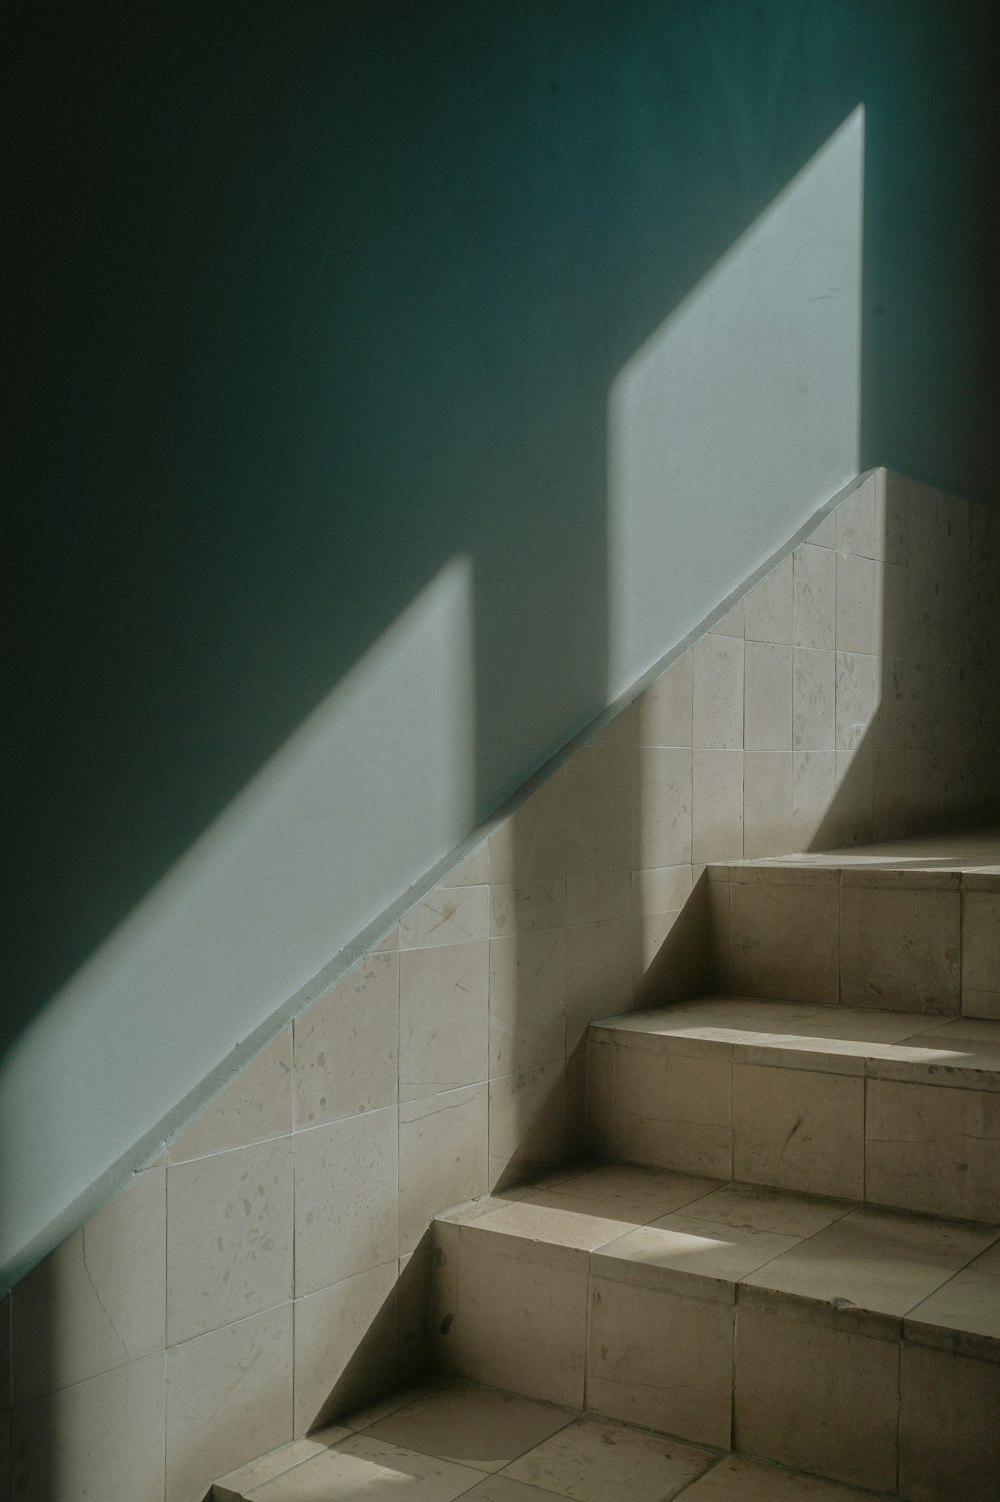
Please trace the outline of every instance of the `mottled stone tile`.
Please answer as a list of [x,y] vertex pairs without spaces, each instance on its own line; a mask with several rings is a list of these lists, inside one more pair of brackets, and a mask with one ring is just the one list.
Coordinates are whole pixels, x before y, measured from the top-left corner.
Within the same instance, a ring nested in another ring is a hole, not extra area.
[[488,1073],[489,1023],[490,941],[482,941],[403,953],[400,957],[399,1006],[399,1097],[405,1101],[483,1081]]
[[837,558],[837,584],[836,649],[841,652],[873,654],[879,650],[881,645],[876,612],[876,564],[869,558],[840,553]]
[[637,754],[635,864],[640,868],[686,864],[691,861],[692,812],[692,752],[685,748],[640,748]]
[[683,1172],[729,1178],[732,1174],[732,1066],[728,1060],[690,1057],[667,1050],[647,1051],[617,1045],[615,1060],[615,1156],[625,1161],[651,1165]]
[[566,920],[566,881],[562,878],[548,880],[528,881],[511,884],[494,884],[490,889],[490,936],[495,937],[507,934],[564,927]]
[[1000,1183],[996,1171],[1000,1129],[1000,1095],[990,1092],[871,1079],[868,1083],[866,1134],[866,1195],[871,1201],[935,1215],[1000,1222]]
[[630,1008],[633,997],[633,924],[631,920],[620,920],[572,928],[566,931],[566,1050],[569,1055],[581,1044],[590,1021]]
[[490,1473],[501,1470],[567,1425],[575,1416],[571,1410],[506,1393],[453,1381],[441,1383],[366,1430],[370,1436],[437,1455],[443,1459]]
[[468,942],[487,937],[489,920],[489,886],[438,887],[404,916],[399,923],[400,949],[409,949]]
[[485,1083],[402,1103],[399,1110],[399,1243],[401,1255],[411,1252],[425,1234],[433,1216],[454,1205],[486,1194],[488,1182],[488,1087]]
[[744,748],[748,751],[790,751],[792,747],[792,649],[788,646],[748,641],[745,650],[745,717]]
[[691,651],[687,651],[672,664],[638,699],[636,705],[637,744],[641,747],[691,747],[693,731],[693,659]]
[[736,1179],[841,1198],[860,1199],[864,1192],[864,1141],[865,1119],[864,1082],[861,1078],[736,1063],[733,1068],[733,1174]]
[[792,728],[792,748],[798,751],[835,750],[835,656],[833,652],[798,648],[793,651]]
[[732,637],[709,635],[696,644],[693,650],[693,746],[721,749],[742,749],[744,724],[744,643]]
[[566,1135],[566,1081],[564,1064],[558,1062],[492,1080],[489,1085],[489,1167],[490,1187],[521,1181],[561,1162],[564,1156]]
[[514,814],[504,820],[488,841],[490,883],[510,883],[565,876],[566,867],[566,786],[564,768],[558,768]]
[[388,1108],[304,1131],[295,1136],[295,1290],[298,1297],[397,1258],[397,1212],[398,1172],[397,1109]]
[[831,649],[835,648],[836,616],[836,554],[828,548],[807,543],[793,553],[793,620],[792,645],[800,648]]
[[788,644],[792,641],[793,619],[793,559],[790,555],[752,588],[745,598],[745,638],[747,642]]
[[902,1349],[899,1478],[900,1495],[918,1502],[994,1502],[1000,1470],[1000,1367],[947,1353],[904,1345]]
[[744,813],[743,828],[744,854],[747,859],[785,854],[793,849],[793,754],[789,752],[748,752],[744,755]]
[[[564,1057],[566,1005],[566,933],[562,929],[522,933],[490,940],[489,1009],[489,1075],[506,1075]],[[581,880],[602,880],[596,877]]]
[[292,1128],[291,1029],[287,1027],[227,1085],[219,1092],[196,1120],[167,1150],[168,1162],[176,1163],[224,1150],[287,1134]]
[[921,891],[910,888],[876,888],[844,884],[841,896],[841,998],[843,1005],[912,1011],[960,1012],[961,900],[958,891]]
[[396,1103],[397,1090],[397,1050],[400,956],[395,953],[372,954],[294,1022],[294,1082],[296,1127],[308,1126]]
[[340,1281],[294,1302],[294,1434],[299,1437],[377,1397],[398,1382],[397,1319],[397,1264],[394,1260]]
[[839,888],[832,884],[746,882],[732,885],[730,983],[735,993],[774,999],[836,1004],[839,998]]

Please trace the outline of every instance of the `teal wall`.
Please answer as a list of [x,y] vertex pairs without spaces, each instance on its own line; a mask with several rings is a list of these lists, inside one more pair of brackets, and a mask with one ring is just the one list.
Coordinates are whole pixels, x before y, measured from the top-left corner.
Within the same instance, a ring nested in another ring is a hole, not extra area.
[[[7,746],[9,985],[6,1016],[8,1166],[19,1163],[3,1247],[13,1256],[319,968],[308,958],[325,943],[327,959],[464,836],[605,703],[629,672],[609,638],[616,581],[609,581],[608,400],[617,375],[860,104],[864,104],[864,273],[858,446],[811,470],[804,442],[777,501],[730,483],[712,517],[685,524],[677,604],[668,573],[643,637],[667,649],[738,580],[708,558],[708,539],[734,526],[747,574],[851,471],[878,462],[977,498],[993,494],[997,350],[993,9],[906,0],[677,0],[340,0],[335,4],[16,6],[8,12],[16,246],[11,412],[16,434],[5,606],[16,712]],[[182,901],[153,944],[161,881],[248,784],[456,558],[465,580],[426,639],[455,653],[450,689],[417,694],[401,726],[367,707],[365,735],[394,750],[371,785],[348,779],[354,800],[388,801],[392,820],[372,816],[366,854],[337,836],[313,860],[341,865],[302,926],[259,927],[272,905],[266,882],[202,931]],[[459,698],[468,683],[455,801],[419,792],[447,749],[416,723]],[[219,997],[234,944],[257,931],[269,939],[256,993]],[[809,369],[825,350],[803,336],[765,371]],[[55,1126],[42,1117],[64,1085]]]

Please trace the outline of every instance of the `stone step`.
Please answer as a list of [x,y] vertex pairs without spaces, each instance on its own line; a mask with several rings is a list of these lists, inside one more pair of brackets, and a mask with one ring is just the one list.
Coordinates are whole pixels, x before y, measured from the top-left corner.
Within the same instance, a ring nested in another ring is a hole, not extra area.
[[954,841],[951,855],[939,842],[909,842],[867,850],[716,864],[706,868],[709,927],[707,957],[709,984],[720,991],[776,999],[1000,1019],[1000,839]]
[[453,1375],[672,1435],[690,1444],[737,1451],[853,1486],[924,1502],[995,1502],[1000,1467],[1000,1228],[864,1208],[855,1203],[629,1165],[611,1164],[572,1171],[456,1209],[434,1222],[437,1268],[433,1324],[439,1363]]
[[1000,1022],[717,996],[592,1023],[588,1035],[588,1088],[591,1146],[596,1156],[828,1195],[954,1218],[1000,1222]]
[[872,1496],[784,1468],[669,1439],[640,1428],[461,1381],[443,1379],[400,1392],[345,1421],[346,1426],[279,1449],[215,1483],[214,1502],[382,1502],[446,1502],[462,1496],[473,1502],[541,1502],[558,1496],[584,1502],[810,1502],[864,1502]]

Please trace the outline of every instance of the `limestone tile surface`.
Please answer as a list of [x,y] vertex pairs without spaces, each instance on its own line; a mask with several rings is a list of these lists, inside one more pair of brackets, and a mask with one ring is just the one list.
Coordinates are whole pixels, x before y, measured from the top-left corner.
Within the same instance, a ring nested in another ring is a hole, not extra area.
[[208,1154],[287,1134],[292,1129],[291,1028],[286,1028],[223,1089],[197,1119],[167,1150],[168,1163],[176,1163]]
[[864,1192],[864,1081],[859,1078],[735,1063],[733,1069],[734,1176],[739,1179],[839,1198],[860,1199]]
[[823,1327],[805,1318],[779,1318],[772,1310],[740,1305],[735,1372],[735,1446],[748,1453],[873,1490],[892,1490],[896,1478],[899,1348],[895,1342]]
[[791,643],[793,627],[793,559],[790,555],[752,588],[746,596],[744,602],[745,614],[744,633],[747,643]]
[[507,1468],[506,1476],[580,1502],[605,1502],[615,1488],[626,1484],[631,1502],[666,1502],[709,1467],[714,1457],[691,1446],[592,1417],[580,1417],[564,1427]]
[[399,920],[400,949],[409,949],[468,942],[487,937],[489,920],[489,886],[442,887],[437,888]]
[[744,758],[744,855],[748,859],[783,853],[792,847],[794,774],[793,757],[789,751],[774,752],[748,751]]
[[728,1448],[731,1431],[734,1305],[689,1297],[671,1291],[634,1286],[602,1277],[591,1279],[587,1380],[587,1408],[596,1412],[670,1433],[695,1443]]
[[564,1156],[566,1136],[566,1076],[562,1064],[554,1063],[491,1080],[489,1084],[489,1169],[490,1187],[527,1178],[561,1162]]
[[514,814],[504,820],[488,841],[490,883],[510,883],[563,876],[566,871],[566,786],[564,769],[560,768],[549,777]]
[[609,1007],[625,1010],[632,1005],[634,984],[633,927],[631,920],[615,920],[569,929],[566,933],[566,996],[565,1041],[567,1054],[571,1054],[581,1043],[591,1020],[607,1013]]
[[584,1150],[596,1158],[607,1158],[613,1156],[614,1106],[614,1045],[588,1040],[586,1058],[585,1130]]
[[796,1474],[731,1454],[683,1493],[684,1502],[871,1502],[871,1494],[806,1475]]
[[567,876],[574,876],[614,871],[631,871],[633,864],[633,838],[635,759],[632,748],[619,746],[605,748],[585,746],[573,754],[566,765],[567,793],[566,835],[567,849]]
[[286,1301],[291,1295],[292,1257],[292,1138],[286,1137],[171,1166],[167,1172],[167,1279],[166,1324],[168,1345],[174,1345]]
[[644,1224],[670,1212],[694,1204],[719,1187],[715,1180],[634,1165],[613,1163],[579,1171],[559,1171],[545,1182],[545,1192],[561,1201],[576,1202],[588,1213],[632,1221],[636,1224]]
[[402,1104],[399,1110],[399,1245],[402,1256],[412,1251],[426,1232],[434,1213],[487,1193],[488,1181],[488,1087],[486,1083],[449,1091]]
[[854,1207],[850,1202],[786,1192],[769,1186],[733,1182],[707,1195],[690,1205],[685,1212],[688,1216],[719,1225],[798,1238],[810,1237],[850,1212]]
[[567,878],[567,924],[570,926],[632,916],[633,909],[632,888],[634,872],[618,871]]
[[834,803],[837,776],[835,751],[794,751],[792,761],[792,846],[797,851],[807,851],[823,838],[823,832],[830,826],[831,810]]
[[19,1404],[134,1361],[164,1348],[165,1246],[166,1227],[165,1170],[159,1167],[137,1175],[129,1187],[113,1199],[17,1285],[16,1298],[4,1301],[4,1339],[0,1341],[0,1356],[6,1357],[0,1394],[0,1411],[10,1406],[8,1321],[13,1304],[13,1396]]
[[692,814],[692,753],[690,749],[643,747],[637,751],[636,789],[635,866],[642,868],[689,864],[691,860]]
[[[922,1302],[911,1309],[904,1323],[906,1337],[916,1342],[969,1356],[997,1361],[1000,1357],[1000,1244],[995,1239],[993,1244]],[[994,1227],[988,1234],[996,1236]]]
[[[457,1348],[455,1356],[457,1374],[505,1390],[575,1408],[583,1408],[587,1313],[587,1258],[541,1262],[530,1241],[488,1235],[478,1237],[470,1255],[463,1230],[456,1317]],[[531,1361],[525,1361],[525,1351],[531,1351]]]
[[691,894],[693,883],[691,865],[686,864],[657,868],[650,868],[633,873],[633,898],[635,914],[645,916],[676,911],[682,908]]
[[253,1491],[304,1461],[318,1455],[341,1439],[348,1437],[351,1431],[345,1427],[331,1426],[313,1436],[292,1441],[252,1461],[214,1482],[212,1502],[241,1502],[246,1494]]
[[485,840],[474,850],[455,868],[447,876],[445,884],[450,888],[468,885],[487,885],[490,878],[489,855],[489,841]]
[[744,642],[732,637],[709,634],[693,647],[693,743],[696,748],[742,749],[744,726]]
[[701,747],[693,755],[692,859],[699,863],[743,858],[743,800],[744,754],[742,750],[721,750]]
[[837,607],[836,646],[838,651],[868,654],[873,654],[881,648],[876,613],[876,565],[871,559],[847,553],[839,553],[837,559]]
[[397,1047],[400,957],[397,952],[373,953],[294,1022],[294,1075],[295,1123],[299,1128],[394,1104],[397,1097]]
[[1000,1470],[1000,1367],[906,1344],[902,1349],[899,1476],[901,1496],[914,1502],[994,1502]]
[[394,1502],[403,1495],[407,1502],[449,1502],[469,1491],[481,1474],[469,1468],[399,1447],[361,1433],[355,1434],[250,1494],[249,1502],[314,1502],[328,1498],[364,1498],[366,1502]]
[[100,1497],[101,1502],[160,1502],[163,1493],[164,1417],[164,1355],[158,1352],[13,1409],[11,1437],[15,1471],[12,1494],[24,1498]]
[[835,1005],[839,998],[839,921],[840,893],[835,883],[811,885],[800,883],[781,885],[751,881],[732,885],[730,976],[732,989],[745,995]]
[[431,1390],[364,1431],[370,1436],[487,1472],[498,1472],[567,1425],[574,1417],[573,1411],[515,1395],[451,1381]]
[[880,888],[844,884],[841,894],[841,998],[844,1005],[956,1013],[960,1010],[961,900],[958,891]]
[[983,1017],[1000,1018],[1000,893],[979,891],[965,891],[963,895],[962,918],[962,1009],[968,1014]]
[[625,1161],[726,1179],[732,1176],[732,1064],[727,1060],[686,1057],[663,1051],[655,1052],[618,1046],[615,1061],[616,1118],[615,1123],[615,1156]]
[[490,957],[489,940],[407,952],[400,955],[399,1008],[399,1093],[401,1102],[485,1080],[488,1070]]
[[833,651],[795,648],[792,655],[792,749],[799,751],[832,751],[835,747],[835,656]]
[[772,1232],[718,1224],[684,1211],[675,1212],[634,1230],[603,1246],[592,1258],[592,1273],[647,1287],[668,1289],[683,1294],[733,1304],[736,1283],[798,1244],[798,1238]]
[[566,922],[566,883],[564,878],[529,880],[508,884],[493,884],[490,889],[490,936],[563,927]]
[[835,725],[836,749],[857,749],[863,742],[875,746],[877,739],[873,727],[881,700],[881,678],[880,659],[871,654],[837,651],[835,672],[836,690]]
[[739,600],[735,605],[716,621],[715,625],[708,627],[713,636],[735,636],[742,639],[746,629],[746,612],[743,601]]
[[836,554],[828,547],[808,543],[795,550],[793,557],[793,614],[792,643],[795,647],[832,650],[835,646],[836,618]]
[[836,546],[841,553],[856,555],[863,559],[881,558],[884,552],[884,477],[877,474],[870,477],[839,505],[833,514],[836,525]]
[[790,751],[792,747],[792,648],[767,642],[747,641],[745,649],[745,723],[744,748],[748,751]]
[[564,1054],[566,991],[566,934],[561,930],[513,935],[490,940],[489,971],[489,1073],[497,1077],[559,1059]]
[[297,1297],[397,1258],[397,1198],[398,1172],[397,1109],[389,1107],[298,1133],[295,1138],[295,1291]]
[[996,1232],[866,1208],[857,1209],[746,1277],[746,1283],[839,1306],[846,1305],[899,1317],[946,1282],[994,1239]]
[[294,1302],[294,1433],[298,1437],[378,1396],[398,1381],[397,1332],[397,1265],[395,1260],[346,1279]]
[[1000,1221],[1000,1181],[995,1168],[1000,1132],[1000,1097],[996,1093],[871,1079],[867,1083],[866,1164],[867,1199],[931,1214],[987,1221]]
[[692,746],[693,724],[693,660],[691,651],[685,651],[636,701],[636,736],[638,746],[687,747]]
[[513,1480],[501,1475],[490,1475],[485,1478],[467,1494],[469,1498],[474,1498],[478,1502],[548,1502],[552,1494]]

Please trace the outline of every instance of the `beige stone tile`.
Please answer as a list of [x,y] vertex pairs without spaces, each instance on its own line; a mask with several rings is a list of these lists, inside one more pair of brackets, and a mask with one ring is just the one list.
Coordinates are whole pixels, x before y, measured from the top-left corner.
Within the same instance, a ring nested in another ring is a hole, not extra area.
[[491,1080],[489,1084],[489,1187],[521,1181],[562,1161],[565,1149],[566,1125],[566,1098],[565,1069],[563,1063],[552,1063],[527,1071]]
[[693,746],[721,749],[742,749],[744,722],[744,643],[729,636],[709,635],[696,644],[693,650]]
[[626,748],[634,747],[636,743],[636,708],[633,700],[619,710],[595,734],[592,739],[592,744],[599,748]]
[[793,559],[790,555],[752,588],[745,598],[745,638],[747,642],[787,644],[791,642],[793,625]]
[[14,1408],[11,1421],[11,1447],[15,1467],[11,1495],[44,1502],[73,1498],[100,1498],[102,1502],[151,1502],[162,1497],[164,1441],[164,1357],[161,1351]]
[[614,1045],[589,1039],[587,1043],[586,1065],[585,1132],[584,1150],[595,1157],[605,1158],[613,1155],[614,1103]]
[[573,1201],[588,1207],[588,1212],[642,1224],[686,1206],[692,1213],[695,1204],[719,1187],[717,1180],[616,1162],[589,1169],[558,1172],[547,1181],[547,1193],[554,1197],[552,1203]]
[[738,1179],[834,1197],[858,1199],[864,1192],[864,1082],[860,1078],[763,1067],[753,1064],[733,1065],[734,1176]]
[[672,664],[636,701],[637,744],[641,747],[688,747],[692,746],[693,678],[693,659],[691,651],[687,651]]
[[869,1006],[885,1009],[957,1013],[960,1009],[961,906],[959,892],[887,888],[875,889],[845,885],[841,894],[841,1001],[848,1006]]
[[790,647],[765,642],[747,641],[745,649],[745,723],[744,746],[747,751],[789,751],[792,747],[792,651]]
[[399,1252],[404,1256],[416,1247],[434,1215],[457,1204],[487,1193],[488,1171],[488,1085],[484,1083],[402,1104],[399,1111]]
[[808,535],[807,541],[811,545],[832,549],[837,548],[837,508],[833,507],[823,518]]
[[787,1192],[767,1186],[741,1183],[731,1183],[691,1204],[685,1212],[688,1216],[715,1224],[801,1238],[810,1237],[850,1212],[855,1207],[849,1202]]
[[467,942],[488,937],[490,887],[482,886],[438,887],[404,916],[399,923],[400,948],[404,950]]
[[873,654],[880,649],[880,634],[877,630],[875,581],[877,565],[871,559],[850,554],[839,553],[837,559],[837,610],[836,647],[839,652]]
[[799,751],[831,751],[835,749],[835,654],[831,651],[795,648],[792,657],[792,749]]
[[1000,1017],[1000,893],[973,891],[965,891],[962,900],[962,977],[963,1011],[979,1016]]
[[174,1345],[290,1299],[292,1288],[292,1139],[288,1137],[176,1165],[167,1169],[167,1275],[166,1330],[168,1344]]
[[792,645],[799,648],[830,649],[835,648],[836,612],[836,554],[828,548],[807,543],[793,553],[793,620]]
[[836,749],[857,749],[863,743],[873,746],[878,744],[878,726],[876,722],[881,700],[881,660],[875,656],[838,651],[836,655],[836,696],[835,719]]
[[[587,1312],[587,1258],[577,1253],[567,1253],[577,1261],[540,1262],[530,1241],[501,1236],[480,1235],[470,1247],[467,1228],[463,1228],[456,1320],[457,1334],[456,1370],[461,1376],[512,1392],[576,1408],[583,1407]],[[525,1351],[531,1351],[531,1361],[525,1361]]]
[[567,925],[572,926],[632,916],[633,906],[632,886],[634,874],[625,870],[567,878]]
[[292,1439],[292,1308],[290,1303],[178,1345],[167,1352],[166,1435],[166,1502],[190,1502],[203,1496],[215,1479]]
[[355,1434],[253,1493],[248,1502],[324,1502],[330,1498],[364,1498],[366,1502],[395,1502],[403,1496],[407,1502],[448,1502],[468,1492],[482,1473],[378,1440],[366,1433]]
[[489,840],[485,840],[450,872],[442,885],[452,888],[466,885],[475,886],[488,884],[490,877],[490,847]]
[[867,1198],[874,1202],[932,1214],[986,1221],[1000,1221],[1000,1183],[996,1171],[997,1144],[1000,1139],[1000,1096],[994,1093],[937,1086],[925,1086],[872,1079],[867,1083],[866,1166]]
[[744,852],[747,860],[788,853],[793,846],[793,758],[791,752],[748,752],[744,756]]
[[650,868],[635,872],[632,886],[634,911],[639,917],[677,911],[682,908],[692,892],[692,866],[685,864],[656,868]]
[[683,909],[673,913],[654,915],[635,919],[635,1004],[645,1006],[691,997],[704,990],[706,967],[706,894],[702,886],[694,891]]
[[743,858],[743,801],[744,755],[742,750],[721,750],[702,748],[693,753],[693,773],[692,859],[700,863]]
[[872,475],[836,508],[834,515],[836,523],[836,547],[843,553],[856,555],[863,559],[882,558],[884,551],[884,492],[884,486],[879,485],[879,475]]
[[492,1475],[485,1478],[466,1495],[470,1498],[474,1498],[478,1502],[548,1502],[552,1494],[499,1475]]
[[687,1297],[667,1290],[639,1287],[596,1276],[591,1281],[587,1379],[587,1407],[592,1411],[727,1450],[731,1433],[734,1305]]
[[690,863],[692,828],[692,751],[686,748],[645,748],[637,751],[635,861],[638,868],[660,867]]
[[815,1477],[783,1470],[738,1456],[729,1455],[684,1493],[684,1502],[871,1502],[871,1494],[821,1480]]
[[416,1250],[399,1260],[396,1292],[399,1381],[411,1382],[432,1368],[432,1342],[431,1323],[433,1308],[434,1256],[435,1252],[433,1228],[429,1227]]
[[294,1434],[299,1437],[377,1397],[398,1382],[397,1331],[397,1263],[393,1261],[350,1277],[294,1302]]
[[340,1440],[349,1437],[351,1431],[345,1427],[331,1426],[313,1436],[291,1441],[249,1462],[214,1482],[211,1502],[242,1502],[245,1496],[290,1470],[295,1466],[322,1453]]
[[168,1162],[177,1163],[212,1153],[287,1134],[292,1127],[291,1028],[286,1028],[227,1085],[219,1092],[195,1121],[167,1150]]
[[833,885],[811,885],[796,882],[783,885],[760,883],[736,883],[732,889],[730,978],[732,990],[744,995],[834,1004],[839,1000],[839,889]]
[[747,1277],[747,1285],[775,1290],[837,1307],[850,1305],[860,1310],[901,1316],[942,1284],[988,1244],[993,1234],[983,1230],[869,1209],[857,1209]]
[[373,953],[294,1022],[294,1082],[296,1127],[312,1125],[395,1103],[397,1096],[397,1048],[400,957],[395,953]]
[[802,1468],[850,1484],[881,1491],[892,1490],[895,1484],[899,1352],[896,1343],[823,1327],[809,1320],[779,1318],[773,1310],[739,1306],[735,1377],[735,1448],[782,1464]]
[[628,1207],[622,1204],[596,1200],[551,1188],[527,1187],[507,1191],[491,1211],[470,1223],[463,1244],[471,1237],[477,1244],[485,1237],[491,1243],[500,1238],[521,1240],[522,1246],[519,1254],[549,1265],[570,1266],[587,1264],[586,1253],[632,1229]]
[[735,1285],[744,1277],[798,1244],[797,1237],[710,1222],[689,1210],[670,1214],[626,1234],[597,1250],[592,1257],[592,1274],[632,1284],[733,1304],[736,1297]]
[[[6,1326],[13,1302],[13,1398],[19,1405],[164,1349],[165,1240],[165,1170],[160,1168],[142,1173],[18,1284],[15,1299],[4,1301],[4,1334],[0,1348],[9,1363],[11,1348]],[[4,1364],[0,1411],[10,1407],[10,1368]]]
[[373,952],[375,953],[399,951],[400,943],[400,939],[399,926],[395,924],[380,942],[373,946]]
[[711,881],[712,867],[709,865],[705,896],[705,984],[710,989],[729,990],[731,976],[730,950],[732,935],[732,885],[727,881]]
[[693,1058],[666,1051],[651,1052],[618,1046],[615,1061],[615,1156],[624,1160],[683,1172],[729,1178],[732,1174],[732,1066],[728,1060]]
[[[903,1325],[906,1337],[920,1344],[936,1347],[969,1357],[982,1357],[996,1362],[1000,1353],[1000,1244],[995,1240],[990,1247],[910,1311]],[[995,1227],[987,1234],[996,1235]]]
[[709,629],[711,634],[734,637],[742,639],[745,633],[745,610],[744,601],[740,600],[713,625]]
[[522,933],[490,940],[489,1011],[489,1073],[493,1076],[505,1075],[562,1058],[564,1050],[566,1001],[566,934],[561,930]]
[[566,1050],[569,1055],[580,1045],[589,1023],[596,1018],[629,1008],[633,999],[633,924],[629,919],[572,928],[566,931]]
[[397,1258],[397,1109],[388,1108],[304,1131],[295,1136],[295,1292],[298,1297]]
[[918,1502],[994,1502],[1000,1470],[1000,1367],[940,1352],[904,1345],[902,1350],[899,1479],[900,1495]]
[[689,1446],[662,1436],[649,1434],[609,1421],[586,1416],[576,1419],[506,1469],[506,1476],[580,1502],[607,1502],[621,1495],[622,1484],[627,1484],[630,1502],[665,1502],[707,1469],[715,1457]]
[[825,844],[835,846],[868,843],[872,838],[876,773],[880,754],[876,748],[864,746],[851,750],[836,750],[836,792],[830,820],[830,834]]
[[633,862],[634,751],[626,748],[594,748],[585,746],[573,754],[566,764],[566,810],[567,874],[571,877],[610,871],[631,871]]
[[793,781],[792,798],[792,848],[796,851],[807,851],[824,842],[824,832],[831,826],[836,792],[836,753],[832,751],[797,751],[793,753],[792,772]]
[[501,824],[488,841],[490,883],[512,883],[564,876],[566,871],[566,789],[564,769],[558,768],[518,810]]
[[490,933],[492,937],[519,932],[558,928],[566,924],[566,883],[564,878],[506,884],[494,884],[490,889]]
[[399,1008],[399,1094],[401,1102],[483,1081],[488,1072],[490,955],[489,940],[403,953],[400,957]]
[[497,1472],[564,1427],[574,1416],[573,1411],[510,1394],[453,1381],[436,1387],[365,1431],[368,1435],[482,1471]]

